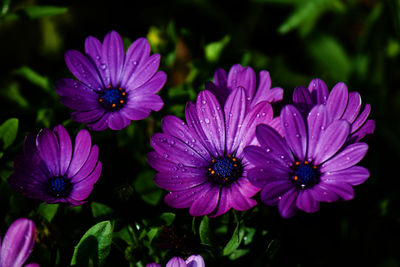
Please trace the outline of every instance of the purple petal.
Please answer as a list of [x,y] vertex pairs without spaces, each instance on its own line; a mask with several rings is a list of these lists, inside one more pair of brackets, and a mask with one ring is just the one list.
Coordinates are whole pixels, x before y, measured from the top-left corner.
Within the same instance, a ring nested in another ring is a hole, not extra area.
[[238,133],[243,124],[244,119],[246,114],[246,96],[245,92],[243,88],[238,88],[232,92],[229,96],[227,100],[224,108],[225,116],[225,122],[227,130],[226,133],[226,150],[228,154],[232,154],[237,145],[241,140],[237,140],[237,137],[241,137]]
[[149,116],[152,110],[159,111],[163,107],[164,103],[159,95],[149,94],[144,95],[140,94],[129,98],[125,107],[121,109],[121,113],[127,118],[131,120],[140,120],[145,118]]
[[226,213],[232,206],[232,197],[231,188],[229,187],[221,187],[220,200],[219,198],[218,204],[214,212],[209,215],[211,217],[216,217]]
[[33,249],[36,237],[36,229],[33,221],[24,218],[20,218],[13,222],[8,229],[5,235],[0,251],[0,266],[9,267],[20,267],[26,261]]
[[321,182],[321,186],[322,186],[327,189],[328,194],[336,194],[336,195],[344,200],[348,200],[353,199],[354,195],[354,191],[352,186],[346,183],[341,183],[334,181],[336,182]]
[[219,200],[220,192],[220,187],[218,186],[210,186],[209,190],[204,190],[203,193],[199,194],[194,201],[191,206],[189,212],[192,216],[201,216],[209,214],[213,212],[217,206]]
[[205,267],[205,263],[201,255],[190,255],[186,260],[187,267]]
[[270,182],[273,182],[283,180],[287,180],[289,176],[290,169],[285,169],[277,167],[272,165],[271,168],[267,165],[263,166],[257,166],[253,168],[250,169],[247,174],[247,179],[254,185],[259,188],[263,188],[267,186]]
[[[105,65],[103,63],[104,61],[102,57],[102,44],[97,38],[90,36],[86,38],[85,43],[85,53],[90,57],[92,61],[95,65],[97,69],[97,70],[101,70]],[[101,77],[103,82],[103,84],[109,84],[110,77],[106,77]]]
[[99,88],[104,88],[104,86],[101,79],[97,69],[89,59],[84,55],[80,52],[76,50],[70,50],[66,52],[65,57],[66,64],[69,69],[74,76],[88,87],[94,90],[99,90]]
[[289,146],[295,155],[298,160],[303,161],[305,157],[307,145],[307,136],[305,127],[303,119],[300,112],[293,106],[289,105],[282,108],[280,118],[281,116],[281,122],[283,125],[283,129],[286,140]]
[[359,166],[354,166],[343,170],[325,173],[321,176],[321,181],[323,181],[326,183],[331,183],[329,182],[336,183],[334,182],[343,183],[347,183],[353,185],[357,185],[361,184],[366,181],[369,177],[369,172],[366,168]]
[[252,106],[253,106],[259,103],[259,102],[266,101],[270,103],[276,102],[282,100],[283,96],[283,89],[277,87],[270,89],[271,85],[271,81],[270,76],[268,71],[262,70],[259,74],[259,85],[257,89],[254,97],[252,101]]
[[269,122],[268,125],[272,127],[275,131],[277,131],[278,134],[279,132],[279,135],[283,137],[284,135],[282,126],[280,117],[278,117],[280,116],[276,117]]
[[272,106],[267,102],[260,102],[255,106],[250,109],[245,118],[239,132],[236,135],[235,144],[233,145],[233,149],[236,149],[236,154],[240,155],[245,147],[252,144],[256,145],[258,142],[256,138],[256,128],[258,124],[264,123],[268,123],[272,120],[273,114]]
[[350,126],[348,122],[344,120],[335,121],[328,126],[326,130],[321,133],[317,146],[315,150],[315,156],[313,164],[318,165],[330,158],[342,147],[346,140],[349,134]]
[[355,141],[353,142],[358,142],[367,135],[371,134],[374,132],[375,128],[375,121],[373,120],[367,120],[365,124],[358,130],[351,135],[350,139],[353,140]]
[[203,194],[203,192],[210,190],[211,186],[211,184],[209,183],[205,183],[198,186],[191,188],[187,190],[172,192],[168,193],[165,197],[164,200],[166,204],[172,207],[177,208],[186,208],[192,205],[192,204],[195,200],[199,198],[199,196]]
[[225,149],[225,126],[223,113],[217,100],[211,92],[205,90],[200,92],[197,98],[196,107],[198,118],[200,121],[200,125],[206,137],[205,142],[210,142],[210,147],[213,148],[212,152],[214,157],[223,156]]
[[170,259],[167,264],[166,267],[187,267],[186,263],[185,262],[182,258],[178,257],[174,257]]
[[338,82],[333,88],[329,95],[326,106],[327,106],[330,121],[336,120],[340,118],[343,114],[346,108],[348,101],[348,91],[346,85],[342,82]]
[[358,163],[365,155],[368,149],[368,145],[364,143],[355,143],[348,146],[334,157],[330,159],[321,165],[320,171],[321,173],[337,171],[341,170],[346,169]]
[[24,143],[23,150],[25,157],[30,158],[35,157],[33,156],[37,155],[36,140],[36,135],[31,133],[25,137]]
[[99,149],[97,145],[93,145],[93,146],[87,159],[83,166],[80,169],[72,178],[71,176],[71,182],[73,183],[77,183],[88,177],[96,167],[98,161]]
[[145,266],[147,267],[161,267],[161,265],[156,263],[150,263]]
[[325,83],[320,79],[313,79],[310,83],[308,87],[308,91],[311,93],[313,100],[315,104],[326,104],[329,93],[328,89]]
[[105,111],[103,108],[99,108],[97,109],[90,110],[86,111],[78,111],[74,112],[71,114],[71,118],[75,121],[82,123],[93,123],[100,119],[103,115],[104,115]]
[[162,119],[161,126],[164,133],[168,134],[177,138],[181,140],[187,144],[200,154],[203,158],[207,160],[212,160],[209,153],[199,140],[199,138],[195,132],[190,128],[181,120],[177,117],[168,115]]
[[68,107],[75,110],[81,110],[83,111],[96,109],[101,107],[99,103],[99,98],[97,94],[93,90],[89,88],[85,85],[78,81],[71,79],[62,79],[56,82],[56,90],[60,97],[61,102]]
[[[165,159],[162,155],[160,155],[155,151],[153,151],[147,154],[147,160],[150,166],[154,169],[160,172],[165,172],[176,171],[180,170],[180,169],[177,164]],[[181,164],[182,168],[184,168],[183,164]]]
[[[215,72],[214,77],[214,81],[215,85],[216,85],[221,88],[226,88],[227,86],[227,75],[224,69],[220,68],[218,68]],[[230,92],[229,90],[228,93]]]
[[288,167],[288,165],[285,160],[280,158],[280,157],[273,153],[265,152],[267,151],[262,148],[257,146],[249,146],[245,148],[245,159],[249,161],[251,164],[259,167],[263,167],[266,169],[277,168],[281,169],[285,171]]
[[180,163],[186,166],[199,167],[205,167],[209,164],[207,160],[203,159],[201,155],[195,150],[191,147],[180,140],[174,137],[167,134],[161,133],[155,133],[151,138],[151,144],[154,149],[167,160],[177,163]]
[[59,143],[57,137],[54,132],[48,129],[43,129],[37,134],[36,144],[39,154],[47,166],[52,175],[56,176],[60,176],[60,158],[59,160],[60,154]]
[[40,265],[36,263],[30,263],[28,264],[27,264],[23,267],[40,267]]
[[[119,84],[120,78],[124,62],[124,55],[125,57],[124,46],[122,40],[119,34],[114,31],[110,31],[105,37],[103,41],[102,52],[103,57],[106,68],[106,73],[109,73],[110,79],[109,84],[105,84],[107,87],[110,83],[115,89]],[[100,67],[101,71],[103,69]]]
[[110,115],[111,114],[106,112],[106,113],[96,121],[92,122],[87,124],[87,126],[90,130],[97,131],[101,131],[107,129],[108,125],[108,120]]
[[122,87],[126,87],[128,80],[134,75],[140,65],[141,67],[146,62],[150,55],[150,46],[148,42],[145,38],[139,38],[131,44],[127,51],[121,79],[121,83]]
[[327,111],[325,105],[320,104],[314,107],[309,113],[307,118],[308,130],[308,149],[307,156],[309,161],[311,161],[315,158],[318,144],[320,141],[320,137],[323,133],[326,128],[328,121],[328,116]]
[[344,119],[348,121],[349,123],[353,123],[360,111],[361,107],[361,99],[360,95],[356,92],[350,92],[349,95],[348,103],[345,111],[342,117],[342,119]]
[[282,179],[271,181],[267,183],[266,183],[261,192],[260,197],[263,202],[267,205],[273,206],[277,205],[278,201],[281,199],[283,195],[294,187],[292,183],[291,183],[289,179],[282,178]]
[[296,201],[296,206],[300,209],[309,213],[315,212],[318,211],[320,206],[318,201],[315,200],[312,193],[312,189],[306,189],[300,191]]
[[298,209],[297,210],[296,203],[297,197],[299,193],[295,188],[293,188],[282,196],[278,203],[278,208],[280,213],[283,218],[289,218],[295,215]]
[[311,192],[315,200],[321,202],[333,202],[338,200],[339,198],[339,196],[334,192],[329,189],[331,188],[326,187],[324,183],[320,182],[313,187]]
[[292,98],[294,105],[298,108],[301,113],[305,115],[315,104],[315,103],[312,99],[311,93],[304,87],[303,86],[295,87]]
[[[93,186],[97,181],[101,174],[102,166],[101,162],[99,161],[98,161],[96,166],[91,174],[78,182],[78,183],[73,184],[73,189],[69,196],[69,198],[70,198],[76,201],[80,202],[84,200],[89,196],[93,189]],[[83,203],[79,203],[78,205],[79,205]]]
[[165,83],[167,78],[167,76],[163,71],[159,71],[153,76],[152,76],[150,80],[138,87],[133,89],[128,88],[128,94],[132,94],[136,96],[142,94],[146,95],[150,94],[154,94],[161,90]]
[[232,90],[233,90],[240,86],[244,88],[246,90],[246,94],[249,99],[252,100],[253,98],[256,87],[256,77],[255,73],[252,68],[248,67],[244,68],[241,65],[237,64],[233,66],[232,66],[230,70],[228,75],[227,82],[228,87]]
[[154,177],[154,182],[160,187],[166,190],[171,191],[179,191],[186,190],[204,183],[208,181],[207,173],[195,172],[191,172],[185,173],[176,171],[174,172],[165,172],[157,173]]
[[138,66],[134,73],[130,76],[125,85],[127,90],[132,90],[141,86],[151,79],[150,78],[154,76],[154,75],[157,71],[160,63],[160,55],[158,54],[153,54],[153,55],[149,57],[149,58],[142,62],[142,64]]
[[70,165],[67,171],[67,177],[71,177],[75,175],[81,168],[85,163],[88,157],[91,150],[91,139],[90,135],[88,131],[84,129],[83,129],[78,132],[78,133],[75,139],[74,151]]
[[219,102],[221,106],[224,106],[225,102],[228,97],[231,90],[230,88],[227,88],[227,77],[226,72],[222,68],[218,68],[215,73],[214,76],[214,83],[212,82],[206,82],[205,85],[205,89],[210,91],[215,95]]
[[364,109],[358,117],[354,122],[352,125],[351,129],[351,133],[353,133],[359,129],[364,123],[367,119],[370,113],[371,109],[370,105],[368,104],[366,104]]
[[254,199],[250,199],[260,190],[256,187],[251,184],[247,179],[243,178],[237,180],[237,182],[232,184],[231,187],[231,193],[232,197],[231,202],[232,208],[241,211],[249,209],[255,206],[257,203]]
[[54,128],[54,132],[56,135],[58,139],[59,147],[60,151],[59,152],[59,157],[60,175],[64,175],[68,168],[71,160],[72,152],[72,146],[71,139],[68,133],[65,128],[61,125],[59,125]]
[[110,113],[108,121],[109,128],[113,130],[120,130],[126,127],[130,124],[131,120],[125,116],[125,113],[117,111]]

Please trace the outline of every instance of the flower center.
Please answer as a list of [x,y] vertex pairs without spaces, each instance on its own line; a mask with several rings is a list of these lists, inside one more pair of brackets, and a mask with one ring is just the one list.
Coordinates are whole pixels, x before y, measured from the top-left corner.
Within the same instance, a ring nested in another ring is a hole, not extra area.
[[210,165],[208,169],[208,175],[212,182],[221,185],[228,185],[234,182],[242,175],[243,169],[240,159],[236,158],[231,155],[221,157],[217,158],[213,158]]
[[299,188],[304,189],[308,187],[311,187],[319,182],[320,178],[320,174],[317,167],[309,162],[308,161],[300,162],[296,161],[294,168],[294,173],[292,177],[292,180]]
[[57,198],[63,198],[68,197],[72,190],[72,184],[69,180],[62,177],[54,177],[48,181],[47,188],[49,194]]
[[120,88],[112,88],[110,84],[107,89],[101,93],[99,95],[99,100],[98,100],[103,107],[108,111],[115,111],[120,109],[125,105],[127,98],[127,94],[124,89]]

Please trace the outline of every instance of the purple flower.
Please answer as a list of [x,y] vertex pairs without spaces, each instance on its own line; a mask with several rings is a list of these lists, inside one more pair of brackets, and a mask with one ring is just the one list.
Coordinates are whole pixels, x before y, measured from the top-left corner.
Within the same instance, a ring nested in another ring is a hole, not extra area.
[[175,116],[166,116],[161,123],[163,133],[155,133],[151,139],[151,144],[155,151],[148,153],[148,161],[151,166],[158,171],[154,179],[158,186],[171,192],[164,199],[167,204],[175,208],[185,208],[190,207],[189,213],[193,216],[200,216],[205,215],[218,216],[225,213],[231,208],[242,211],[252,208],[257,202],[250,198],[255,195],[260,189],[250,184],[246,177],[247,171],[251,166],[243,157],[243,150],[246,145],[258,143],[255,137],[255,129],[258,124],[271,122],[273,116],[271,104],[264,101],[248,109],[245,88],[238,88],[230,93],[222,109],[217,99],[210,91],[206,90],[199,93],[196,104],[189,102],[186,106],[185,112],[187,124]]
[[[186,259],[186,261],[179,257],[174,257],[169,260],[166,266],[167,267],[205,267],[205,263],[201,255],[192,255]],[[161,265],[156,263],[150,263],[145,266],[147,267],[161,267]]]
[[371,110],[370,104],[366,104],[361,112],[362,103],[360,95],[356,92],[349,92],[346,86],[342,81],[336,84],[329,93],[326,85],[321,79],[313,79],[307,88],[303,87],[296,87],[293,94],[293,102],[294,104],[304,116],[316,105],[323,104],[327,106],[328,114],[328,121],[331,122],[334,120],[342,119],[347,120],[350,124],[349,140],[352,142],[357,142],[367,135],[373,133],[375,128],[375,121],[367,119]]
[[364,156],[368,149],[368,145],[360,142],[344,145],[351,128],[347,120],[339,119],[329,124],[329,108],[324,105],[318,105],[312,108],[305,122],[298,109],[288,104],[283,108],[280,116],[285,138],[267,125],[259,125],[256,130],[256,136],[261,146],[250,146],[245,148],[245,158],[256,166],[248,171],[248,179],[256,186],[262,188],[260,197],[266,205],[278,205],[279,211],[282,217],[292,217],[298,209],[308,212],[316,212],[319,208],[319,202],[332,202],[339,199],[348,200],[352,199],[354,195],[353,186],[363,183],[369,176],[368,170],[359,166],[355,166]]
[[85,39],[85,54],[75,50],[66,51],[65,60],[68,68],[79,81],[72,79],[63,79],[57,82],[56,89],[61,98],[61,102],[68,107],[75,110],[72,114],[72,118],[77,122],[86,123],[91,130],[101,131],[106,129],[119,130],[128,126],[131,120],[140,120],[149,116],[151,110],[158,111],[163,107],[163,100],[156,94],[163,86],[166,80],[166,73],[157,70],[160,62],[160,54],[150,55],[150,46],[145,38],[139,38],[129,47],[125,55],[123,42],[119,34],[112,30],[105,37],[103,43],[91,36]]
[[271,79],[268,71],[262,70],[259,74],[258,81],[254,70],[250,67],[243,68],[240,64],[237,64],[232,66],[227,76],[225,70],[221,68],[217,69],[214,75],[214,82],[209,82],[205,84],[206,89],[211,91],[217,98],[222,107],[224,105],[230,93],[238,87],[243,87],[246,93],[246,97],[249,102],[249,107],[257,104],[262,101],[266,101],[272,103],[283,99],[283,89],[276,87],[271,89]]
[[[6,233],[2,242],[0,241],[0,267],[18,267],[22,266],[29,256],[33,249],[36,237],[36,229],[33,221],[25,218],[19,218],[11,224]],[[39,267],[39,265],[35,263],[32,263],[24,266],[28,267]]]
[[91,192],[94,184],[98,179],[101,173],[102,166],[98,158],[99,150],[96,144],[92,146],[90,134],[87,130],[80,130],[75,139],[75,146],[73,147],[68,133],[63,126],[59,125],[52,130],[43,129],[35,137],[32,133],[26,137],[24,145],[24,154],[16,157],[14,161],[14,172],[8,179],[9,185],[15,190],[28,197],[37,199],[51,203],[66,203],[73,206],[83,204]]

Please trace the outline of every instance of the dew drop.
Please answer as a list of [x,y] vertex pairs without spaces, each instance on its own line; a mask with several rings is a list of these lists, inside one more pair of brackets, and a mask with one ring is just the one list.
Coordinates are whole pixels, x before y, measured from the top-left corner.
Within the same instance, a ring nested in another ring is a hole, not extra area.
[[105,70],[106,69],[106,65],[105,64],[101,64],[100,67],[101,70]]
[[164,158],[168,158],[170,156],[166,153],[164,153],[163,156]]
[[137,61],[132,61],[133,66],[134,65],[137,65]]
[[204,119],[205,123],[208,123],[206,124],[210,123],[210,120],[208,118],[206,118]]
[[296,118],[297,114],[298,113],[293,113],[293,117],[294,115]]
[[201,104],[202,103],[204,105],[207,103],[206,100],[202,100]]
[[271,152],[271,149],[269,148],[264,149],[267,151],[265,152]]
[[284,126],[287,127],[289,126],[288,123],[284,123]]

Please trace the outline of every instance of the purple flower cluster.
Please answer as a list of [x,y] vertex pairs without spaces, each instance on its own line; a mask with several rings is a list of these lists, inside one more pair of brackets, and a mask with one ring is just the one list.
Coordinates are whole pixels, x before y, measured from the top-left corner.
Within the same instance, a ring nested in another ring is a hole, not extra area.
[[[166,265],[166,267],[205,267],[205,263],[203,259],[200,255],[191,255],[185,260],[179,257],[174,257],[169,260]],[[161,265],[157,263],[150,263],[145,266],[147,267],[161,267]]]

